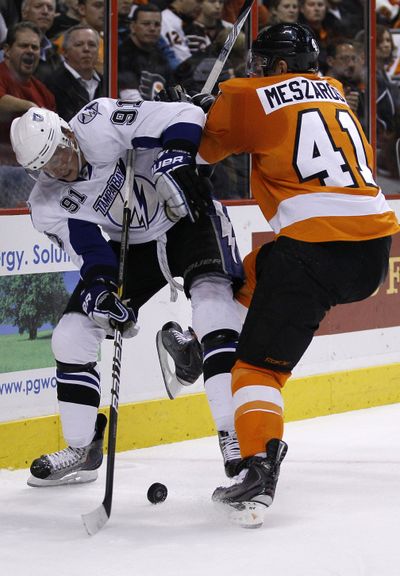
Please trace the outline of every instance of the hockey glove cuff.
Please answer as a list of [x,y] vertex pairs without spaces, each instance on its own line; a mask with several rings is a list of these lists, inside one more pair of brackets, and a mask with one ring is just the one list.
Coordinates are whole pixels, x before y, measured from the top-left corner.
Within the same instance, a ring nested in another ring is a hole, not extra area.
[[191,98],[180,84],[175,86],[168,86],[158,92],[154,99],[157,101],[168,102],[191,102]]
[[198,93],[191,96],[186,91],[180,84],[173,87],[167,87],[156,94],[155,100],[166,102],[189,102],[201,108],[206,113],[208,112],[215,100],[215,96],[207,93]]
[[204,93],[199,93],[191,97],[191,103],[202,108],[203,112],[207,114],[215,100],[215,98],[212,94]]
[[80,295],[80,299],[83,311],[99,326],[105,330],[108,336],[114,336],[114,331],[117,325],[121,325],[123,338],[130,338],[136,335],[139,329],[136,323],[136,317],[132,309],[119,299],[116,293],[117,287],[113,282],[99,278],[91,287],[84,289]]
[[162,150],[152,168],[156,189],[165,207],[166,214],[171,221],[175,222],[188,215],[191,221],[194,222],[212,206],[211,185],[207,179],[199,176],[197,172],[196,166],[192,155],[186,151],[174,150]]

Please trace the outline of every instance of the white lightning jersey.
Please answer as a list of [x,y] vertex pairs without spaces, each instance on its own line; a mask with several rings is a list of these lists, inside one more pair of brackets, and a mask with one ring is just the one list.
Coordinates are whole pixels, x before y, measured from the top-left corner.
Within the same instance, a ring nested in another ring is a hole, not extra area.
[[153,183],[151,169],[153,163],[162,147],[171,142],[189,142],[196,150],[199,143],[205,116],[200,108],[186,103],[167,103],[147,101],[120,101],[107,98],[100,98],[88,104],[72,119],[70,123],[87,163],[76,181],[69,182],[53,179],[42,172],[29,197],[33,226],[64,248],[84,276],[91,268],[116,268],[115,257],[102,235],[101,230],[113,240],[120,241],[123,210],[123,188],[125,180],[127,150],[132,147],[135,151],[133,201],[133,213],[129,233],[129,242],[133,244],[142,243],[157,239],[174,224],[166,217]]

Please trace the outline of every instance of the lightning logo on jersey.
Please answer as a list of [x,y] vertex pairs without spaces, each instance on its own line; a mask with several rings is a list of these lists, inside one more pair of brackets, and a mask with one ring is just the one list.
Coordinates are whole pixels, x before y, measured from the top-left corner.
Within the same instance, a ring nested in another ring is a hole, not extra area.
[[138,185],[134,185],[134,189],[135,199],[130,227],[143,227],[147,230],[149,227],[149,223],[148,210],[144,187],[142,183]]
[[220,202],[214,200],[214,204],[216,211],[216,213],[219,219],[220,224],[221,236],[226,239],[227,245],[229,246],[231,253],[233,259],[236,264],[238,263],[237,252],[236,240],[233,229],[232,225],[223,207]]
[[[135,175],[134,186],[134,201],[130,229],[143,229],[148,230],[159,209],[159,205],[158,198],[155,192],[154,186],[151,181],[139,175]],[[122,226],[123,202],[123,196],[122,191],[125,181],[125,167],[121,159],[117,164],[102,193],[96,200],[93,206],[94,210],[100,212],[118,226]]]
[[83,124],[87,124],[91,122],[99,113],[100,115],[99,109],[98,111],[99,106],[98,102],[88,104],[79,114],[78,117],[78,121]]

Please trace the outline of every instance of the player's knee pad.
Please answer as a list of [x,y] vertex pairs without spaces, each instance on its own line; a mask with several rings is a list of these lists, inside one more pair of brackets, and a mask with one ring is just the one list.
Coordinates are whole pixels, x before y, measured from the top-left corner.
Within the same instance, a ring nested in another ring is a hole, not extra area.
[[242,323],[237,303],[233,297],[231,280],[227,277],[217,276],[202,276],[195,279],[190,287],[190,291],[192,310],[192,325],[199,339],[202,340],[204,336],[212,332],[225,329],[240,332]]
[[100,375],[96,367],[96,363],[88,363],[83,365],[77,364],[70,364],[57,361],[56,380],[57,378],[57,397],[60,403],[67,403],[76,405],[98,407],[100,403],[101,390],[100,385]]
[[57,394],[59,402],[69,403],[77,405],[98,407],[100,402],[100,377],[96,367],[99,346],[105,335],[104,330],[95,325],[87,316],[79,313],[70,313],[62,316],[53,333],[52,342],[52,348],[57,364],[56,376],[57,380]]
[[85,365],[89,363],[96,363],[100,344],[105,339],[105,331],[97,325],[85,315],[73,312],[63,315],[53,332],[52,341],[52,347],[53,353],[57,361],[67,364],[74,364]]
[[203,372],[205,381],[215,376],[222,374],[230,373],[235,361],[236,348],[239,336],[237,331],[229,329],[221,329],[209,333],[204,336],[201,341],[203,346],[204,355]]
[[201,341],[203,345],[205,352],[213,350],[218,350],[227,348],[231,349],[232,348],[236,349],[237,344],[239,336],[239,334],[237,331],[229,329],[220,329],[208,333],[203,337]]

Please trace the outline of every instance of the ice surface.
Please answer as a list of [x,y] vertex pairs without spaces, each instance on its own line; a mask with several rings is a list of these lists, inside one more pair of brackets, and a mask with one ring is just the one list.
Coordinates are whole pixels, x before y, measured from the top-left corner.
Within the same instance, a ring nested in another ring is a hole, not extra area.
[[[0,566],[2,575],[23,576],[374,576],[400,576],[400,404],[291,423],[286,426],[285,439],[289,445],[288,455],[283,463],[275,501],[267,512],[264,526],[257,530],[246,530],[230,524],[209,500],[213,489],[226,481],[215,437],[162,446],[117,454],[112,517],[102,531],[92,537],[88,536],[81,520],[81,514],[96,508],[103,500],[105,469],[104,463],[97,482],[84,485],[47,488],[31,488],[26,485],[28,470],[0,471]],[[169,495],[164,504],[152,505],[146,499],[147,488],[155,481],[167,484]]]

